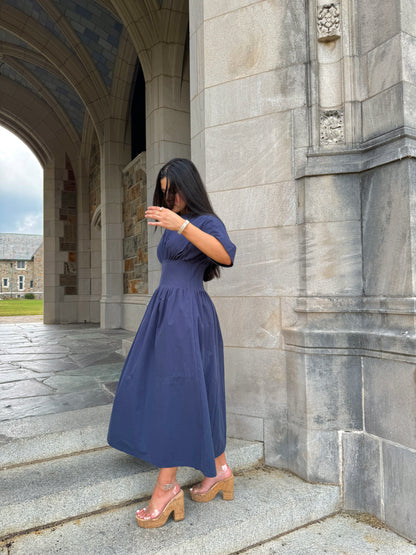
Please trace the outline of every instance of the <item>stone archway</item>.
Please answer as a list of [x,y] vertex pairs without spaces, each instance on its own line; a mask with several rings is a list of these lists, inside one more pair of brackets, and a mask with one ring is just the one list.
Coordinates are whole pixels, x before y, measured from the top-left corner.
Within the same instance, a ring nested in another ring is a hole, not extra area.
[[[53,0],[28,1],[22,4],[12,0],[4,0],[0,5],[0,54],[2,61],[0,88],[5,93],[2,97],[1,122],[14,131],[36,152],[45,169],[45,202],[51,206],[45,212],[48,248],[45,258],[49,274],[45,291],[45,322],[97,321],[98,302],[101,306],[99,319],[103,327],[119,327],[123,325],[123,305],[131,301],[123,292],[123,205],[122,170],[130,161],[129,102],[136,61],[140,60],[146,84],[146,169],[149,198],[157,169],[170,157],[190,154],[190,110],[187,47],[188,4],[183,0],[172,7],[166,2],[147,0],[139,3],[126,0],[74,0],[71,5]],[[91,236],[90,164],[91,143],[96,140],[98,145],[101,218],[101,297],[97,298],[92,268],[95,240]],[[155,245],[149,244],[149,279],[151,290],[159,274],[154,264]],[[75,193],[76,202],[68,200]]]

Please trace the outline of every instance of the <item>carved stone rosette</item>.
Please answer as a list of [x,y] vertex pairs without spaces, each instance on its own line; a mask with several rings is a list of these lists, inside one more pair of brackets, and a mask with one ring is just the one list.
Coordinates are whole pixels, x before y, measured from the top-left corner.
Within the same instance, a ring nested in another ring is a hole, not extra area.
[[317,24],[318,41],[325,42],[336,40],[340,37],[340,6],[338,2],[334,2],[318,7]]
[[322,145],[329,145],[343,143],[344,141],[344,114],[342,110],[333,110],[329,111],[322,111],[320,117],[320,141]]

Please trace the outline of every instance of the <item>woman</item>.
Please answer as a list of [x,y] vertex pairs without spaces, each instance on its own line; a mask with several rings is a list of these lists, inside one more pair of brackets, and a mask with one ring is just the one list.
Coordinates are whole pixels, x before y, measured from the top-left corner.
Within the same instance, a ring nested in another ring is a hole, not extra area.
[[161,281],[148,306],[124,366],[114,402],[108,437],[109,445],[157,466],[160,470],[152,497],[147,507],[138,511],[136,516],[139,527],[155,528],[163,525],[173,511],[175,520],[184,519],[183,492],[176,480],[177,466],[190,466],[201,470],[205,476],[204,481],[190,489],[192,499],[202,502],[211,500],[222,489],[224,499],[233,499],[233,476],[224,455],[226,436],[223,350],[221,333],[215,309],[203,286],[203,280],[207,281],[219,276],[219,266],[232,266],[236,248],[230,240],[223,224],[215,215],[199,173],[191,161],[184,159],[173,159],[161,169],[157,178],[152,206],[144,213],[150,226],[165,228],[157,253],[162,266]]

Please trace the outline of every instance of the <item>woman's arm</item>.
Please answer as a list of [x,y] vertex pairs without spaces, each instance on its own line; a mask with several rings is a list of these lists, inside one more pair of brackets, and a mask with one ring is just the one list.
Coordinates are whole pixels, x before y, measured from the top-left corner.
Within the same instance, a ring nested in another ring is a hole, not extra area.
[[[231,265],[232,261],[226,250],[218,239],[195,226],[190,222],[182,233],[184,237],[210,258],[216,262],[223,265]],[[166,208],[160,209],[160,207],[150,206],[145,213],[145,217],[156,220],[155,222],[148,222],[148,225],[162,227],[169,230],[178,231],[185,221],[180,215]]]

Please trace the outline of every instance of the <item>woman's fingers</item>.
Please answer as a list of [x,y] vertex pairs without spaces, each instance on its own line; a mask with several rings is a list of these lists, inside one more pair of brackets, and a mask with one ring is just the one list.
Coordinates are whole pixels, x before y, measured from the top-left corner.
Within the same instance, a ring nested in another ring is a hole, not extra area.
[[145,214],[145,218],[149,219],[157,220],[154,222],[148,222],[149,225],[159,225],[164,227],[167,222],[168,214],[169,210],[162,207],[157,207],[151,206],[146,210]]
[[167,229],[174,230],[179,229],[181,224],[183,220],[179,215],[172,211],[163,207],[149,206],[145,213],[145,218],[156,220],[153,222],[148,222],[148,225],[154,226],[158,226],[163,227]]
[[151,206],[149,207],[148,207],[145,213],[145,217],[155,219],[160,219],[164,211],[166,212],[170,212],[169,210],[162,207]]

